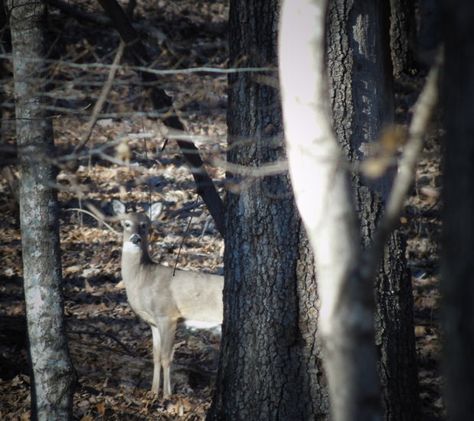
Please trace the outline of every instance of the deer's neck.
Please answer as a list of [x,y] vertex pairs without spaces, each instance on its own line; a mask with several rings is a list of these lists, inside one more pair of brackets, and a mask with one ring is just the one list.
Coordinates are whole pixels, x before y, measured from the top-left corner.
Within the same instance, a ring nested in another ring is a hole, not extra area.
[[121,263],[122,271],[122,276],[126,284],[140,277],[141,275],[153,262],[149,254],[147,245],[145,243],[142,247],[138,247],[129,242],[125,242],[122,249],[122,259]]

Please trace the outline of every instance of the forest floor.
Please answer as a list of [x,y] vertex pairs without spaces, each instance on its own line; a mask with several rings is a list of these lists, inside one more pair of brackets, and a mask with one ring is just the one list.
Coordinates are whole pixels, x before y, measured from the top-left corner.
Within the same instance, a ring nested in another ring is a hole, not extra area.
[[[140,209],[150,201],[163,201],[165,208],[151,240],[155,258],[162,263],[182,269],[222,273],[223,240],[210,222],[207,210],[195,192],[194,182],[173,141],[161,150],[164,144],[163,127],[153,116],[146,86],[141,83],[133,68],[123,67],[119,71],[105,107],[77,167],[71,167],[66,160],[60,158],[61,171],[58,178],[65,307],[69,345],[78,380],[74,401],[74,418],[85,421],[98,419],[117,420],[203,420],[210,404],[218,358],[219,338],[210,332],[178,329],[172,375],[174,394],[168,399],[157,398],[149,393],[152,374],[151,341],[150,328],[135,316],[127,304],[120,274],[120,236],[88,216],[73,210],[93,206],[108,217],[116,230],[121,230],[112,220],[111,199],[119,199]],[[440,389],[442,385],[439,369],[440,348],[438,323],[439,219],[440,157],[439,144],[435,137],[428,140],[417,174],[417,180],[401,223],[408,236],[408,257],[413,276],[418,364],[424,421],[445,419]],[[111,64],[120,40],[113,30],[94,21],[103,12],[91,1],[73,2],[87,13],[79,19],[75,9],[50,9],[51,58],[62,60],[51,64],[51,95],[55,137],[61,157],[66,157],[85,134],[91,111],[110,69],[106,66],[89,67],[88,63]],[[23,302],[20,236],[18,210],[5,178],[0,178],[0,379],[0,420],[29,420],[30,395],[26,343],[25,307]],[[228,2],[221,0],[210,2],[185,0],[178,2],[138,2],[133,19],[147,36],[145,40],[157,69],[173,69],[202,66],[225,67],[227,60],[226,22]],[[176,111],[185,123],[187,133],[194,135],[210,175],[221,187],[225,171],[219,164],[224,160],[226,143],[226,75],[203,73],[178,73],[163,77],[163,85],[174,98]],[[2,121],[2,137],[8,142],[13,142],[12,83],[5,88],[10,93]],[[116,160],[125,157],[119,146],[127,144],[130,150],[130,166],[119,165]]]

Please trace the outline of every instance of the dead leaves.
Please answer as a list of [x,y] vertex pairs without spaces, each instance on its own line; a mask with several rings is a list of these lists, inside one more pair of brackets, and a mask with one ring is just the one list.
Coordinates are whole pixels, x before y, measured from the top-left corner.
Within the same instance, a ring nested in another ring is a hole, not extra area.
[[[29,408],[31,403],[29,393],[30,381],[28,376],[21,374],[10,380],[2,380],[0,377],[0,396],[2,397],[0,400],[0,419],[5,420],[15,420],[26,421],[30,420],[30,413]],[[17,410],[21,407],[20,411]]]

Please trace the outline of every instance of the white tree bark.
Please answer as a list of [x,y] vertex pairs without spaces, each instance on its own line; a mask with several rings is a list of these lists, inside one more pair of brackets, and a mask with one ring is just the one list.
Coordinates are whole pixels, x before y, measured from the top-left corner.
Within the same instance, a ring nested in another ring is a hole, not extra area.
[[318,289],[321,300],[319,327],[324,349],[324,365],[328,379],[332,418],[337,421],[344,420],[378,420],[382,418],[373,318],[374,307],[371,277],[361,273],[358,266],[361,254],[361,242],[353,205],[346,165],[331,127],[324,55],[324,37],[327,0],[285,0],[282,7],[279,48],[280,70],[285,128],[289,166],[296,202],[306,228],[315,255]]
[[46,11],[44,2],[36,0],[10,0],[9,2],[16,104],[16,136],[21,173],[20,184],[20,213],[24,286],[28,327],[28,334],[33,375],[32,382],[32,419],[45,420],[65,420],[70,418],[72,413],[73,369],[69,356],[64,328],[61,285],[61,267],[59,245],[59,225],[56,195],[54,189],[56,171],[53,165],[54,147],[51,120],[47,118],[41,95],[45,88],[44,62],[45,40],[43,32]]

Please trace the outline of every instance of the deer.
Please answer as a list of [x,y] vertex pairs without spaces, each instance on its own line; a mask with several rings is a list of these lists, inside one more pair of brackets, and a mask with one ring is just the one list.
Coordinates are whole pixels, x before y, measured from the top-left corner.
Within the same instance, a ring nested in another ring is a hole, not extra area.
[[152,332],[153,360],[154,365],[151,391],[155,394],[159,393],[161,369],[163,369],[163,398],[168,397],[171,393],[170,367],[173,359],[175,334],[178,321],[183,321],[192,326],[204,328],[216,327],[222,324],[223,312],[223,276],[182,270],[178,270],[159,264],[152,259],[148,251],[149,231],[151,226],[161,214],[163,207],[160,202],[151,204],[147,213],[126,212],[126,205],[115,199],[112,204],[114,212],[120,221],[123,229],[123,237],[121,263],[121,273],[125,286],[128,303],[135,313],[150,326]]

